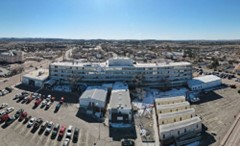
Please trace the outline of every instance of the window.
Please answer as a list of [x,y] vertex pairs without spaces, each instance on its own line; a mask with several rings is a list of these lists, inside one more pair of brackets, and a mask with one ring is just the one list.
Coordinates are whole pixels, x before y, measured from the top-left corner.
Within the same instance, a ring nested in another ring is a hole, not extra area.
[[187,109],[187,107],[184,108]]
[[174,122],[176,122],[176,119],[174,119]]
[[184,132],[185,134],[187,131],[185,127]]
[[162,124],[164,124],[164,121],[162,121]]
[[182,117],[180,117],[180,121],[182,121]]
[[163,139],[165,139],[165,134],[163,134]]
[[180,135],[180,131],[178,131],[178,135]]
[[196,128],[198,128],[198,124],[197,123]]

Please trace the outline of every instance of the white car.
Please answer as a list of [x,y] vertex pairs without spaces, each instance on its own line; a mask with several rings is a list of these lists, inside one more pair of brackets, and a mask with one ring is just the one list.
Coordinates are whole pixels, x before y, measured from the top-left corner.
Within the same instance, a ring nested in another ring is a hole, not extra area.
[[66,138],[70,138],[69,139],[71,138],[73,126],[71,125],[69,125],[66,132]]
[[68,146],[70,141],[70,139],[69,138],[65,138],[65,140],[63,142],[63,146]]
[[30,127],[32,127],[34,123],[36,120],[35,116],[34,118],[33,116],[29,121],[27,126]]
[[14,111],[14,107],[8,107],[6,110],[7,113],[12,113],[10,112]]
[[45,106],[47,104],[47,100],[44,99],[42,102],[42,106]]
[[1,110],[0,113],[0,117],[6,114],[6,111],[5,110]]
[[7,107],[9,105],[6,103],[2,103],[0,107],[0,109]]
[[52,121],[48,123],[47,127],[45,132],[48,133],[50,133],[52,129],[53,126],[53,122]]

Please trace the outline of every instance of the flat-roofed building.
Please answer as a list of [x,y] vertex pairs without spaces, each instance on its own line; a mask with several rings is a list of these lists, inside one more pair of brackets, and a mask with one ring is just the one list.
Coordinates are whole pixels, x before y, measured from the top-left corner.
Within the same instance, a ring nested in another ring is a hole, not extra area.
[[180,137],[189,133],[194,133],[196,134],[201,132],[202,131],[202,127],[201,120],[198,116],[195,117],[181,121],[168,124],[160,125],[159,126],[159,131],[160,141],[162,141],[167,140],[172,138],[176,138]]
[[49,75],[49,70],[47,69],[37,69],[39,70],[35,70],[29,73],[22,76],[22,84],[28,85],[36,87],[41,87],[45,84],[43,83],[48,79]]
[[24,52],[15,50],[7,50],[3,51],[0,51],[0,62],[9,63],[23,62],[25,61]]
[[170,97],[160,98],[156,98],[155,101],[156,106],[157,105],[172,104],[186,101],[185,96],[173,96],[175,97]]
[[157,114],[172,112],[181,111],[179,110],[189,109],[190,107],[190,106],[189,102],[185,101],[186,102],[181,102],[172,104],[158,105],[156,105]]
[[80,107],[81,108],[85,108],[83,109],[89,110],[91,111],[97,109],[95,108],[105,111],[107,96],[108,89],[104,87],[100,86],[89,86],[82,94],[79,99]]
[[193,90],[201,90],[208,89],[219,86],[222,84],[221,80],[222,79],[214,75],[205,75],[207,76],[196,77],[191,80],[188,81],[188,86],[191,90],[195,91]]
[[105,62],[98,63],[74,62],[57,62],[51,63],[49,68],[50,72],[50,78],[58,81],[64,84],[68,84],[71,83],[71,78],[73,78],[79,82],[83,82],[89,84],[89,85],[98,83],[100,84],[105,83],[122,82],[126,82],[130,86],[137,86],[160,87],[164,88],[169,87],[176,87],[186,85],[188,80],[192,79],[192,67],[191,63],[187,62],[182,62],[160,63],[138,63],[128,58],[119,57],[110,59]]
[[158,121],[159,125],[162,125],[176,122],[181,121],[188,119],[189,119],[195,116],[195,109],[193,108],[188,108],[190,109],[186,109],[178,111],[168,113],[158,114]]
[[111,93],[110,102],[108,107],[109,113],[109,121],[111,126],[114,126],[114,124],[122,123],[123,124],[131,124],[132,120],[132,109],[130,96],[128,86],[126,83],[125,83],[118,82],[114,83]]

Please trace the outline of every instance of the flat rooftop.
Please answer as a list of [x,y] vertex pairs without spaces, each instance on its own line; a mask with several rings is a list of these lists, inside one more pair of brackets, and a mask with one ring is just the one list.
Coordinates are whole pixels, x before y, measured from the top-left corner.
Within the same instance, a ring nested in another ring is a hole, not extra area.
[[87,87],[87,88],[80,97],[80,100],[89,99],[97,100],[99,101],[106,102],[107,94],[107,88],[100,86],[91,86]]
[[109,66],[109,65],[108,61],[104,62],[98,63],[93,63],[77,62],[57,62],[51,63],[51,65],[62,66],[67,67],[65,66],[80,67],[89,67],[87,66],[91,67],[166,67],[183,66],[187,66],[192,64],[188,62],[173,62],[167,63],[163,62],[159,63],[135,63],[131,65],[130,66],[127,62],[125,66],[124,63],[118,63],[122,65],[118,65],[114,66],[114,65]]
[[110,102],[109,104],[111,108],[116,108],[120,107],[127,108],[131,108],[131,103],[130,94],[127,84],[119,82],[115,83],[114,83],[111,93]]
[[222,79],[214,75],[205,75],[207,76],[196,77],[189,81],[188,80],[188,85],[190,86],[206,83],[213,82],[219,80],[220,80]]
[[163,125],[159,125],[159,129],[160,133],[164,132],[168,132],[174,130],[179,129],[190,126],[196,124],[201,123],[201,119],[198,117],[195,117],[181,121],[176,122]]
[[49,70],[47,69],[40,69],[32,71],[27,74],[23,75],[23,77],[35,80],[39,80],[43,81],[48,78],[49,74]]
[[171,96],[167,97],[161,98],[156,98],[155,100],[156,104],[158,102],[165,101],[163,102],[167,101],[172,102],[172,101],[181,100],[185,100],[185,96]]
[[181,102],[172,104],[158,105],[157,106],[157,110],[169,109],[178,108],[176,107],[190,106],[189,102],[185,101],[186,102]]
[[184,115],[195,114],[195,109],[193,108],[189,108],[191,109],[187,109],[174,112],[164,113],[158,114],[158,118],[160,119],[161,118],[162,119],[173,118],[177,116]]

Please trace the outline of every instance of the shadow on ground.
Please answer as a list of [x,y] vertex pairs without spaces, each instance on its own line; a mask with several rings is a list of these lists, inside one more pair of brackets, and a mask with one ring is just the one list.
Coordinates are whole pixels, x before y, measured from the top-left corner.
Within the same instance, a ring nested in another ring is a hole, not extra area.
[[112,137],[113,140],[116,141],[121,141],[123,139],[136,139],[137,137],[136,130],[134,126],[127,128],[117,128],[109,127],[109,136]]
[[60,101],[61,97],[62,97],[66,98],[64,100],[64,102],[71,103],[78,103],[79,101],[80,94],[72,93],[61,92],[57,91],[53,91],[45,89],[44,88],[38,91],[39,88],[25,85],[21,84],[14,87],[18,88],[22,90],[31,91],[29,92],[34,92],[39,91],[37,92],[44,95],[48,95],[50,94],[55,97],[56,102],[57,101]]
[[216,140],[214,136],[213,137],[213,133],[209,133],[207,132],[208,128],[203,124],[202,125],[202,139],[200,145],[201,146],[207,146],[212,144],[216,142]]
[[78,112],[76,113],[76,117],[77,117],[89,123],[102,123],[103,121],[96,117],[92,115],[87,114],[86,111],[82,110],[84,109],[79,108]]

